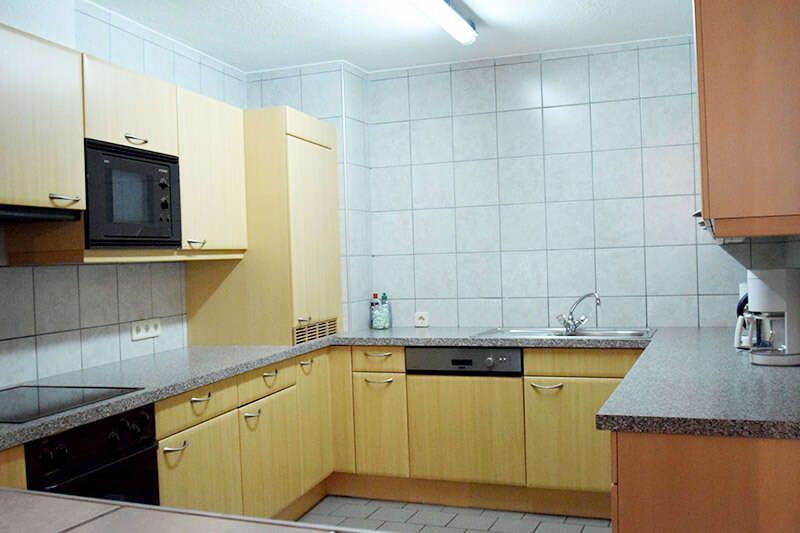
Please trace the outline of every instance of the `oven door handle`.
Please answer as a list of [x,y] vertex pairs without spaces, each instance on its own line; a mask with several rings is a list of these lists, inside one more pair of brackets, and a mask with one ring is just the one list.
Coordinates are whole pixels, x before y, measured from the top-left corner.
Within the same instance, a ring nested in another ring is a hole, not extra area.
[[37,489],[47,492],[57,492],[58,488],[69,484],[86,477],[91,476],[103,470],[114,466],[120,463],[134,458],[149,452],[153,452],[158,449],[158,443],[153,443],[145,447],[137,450],[124,456],[107,463],[105,463],[90,470],[81,473],[72,477],[44,487],[41,489]]

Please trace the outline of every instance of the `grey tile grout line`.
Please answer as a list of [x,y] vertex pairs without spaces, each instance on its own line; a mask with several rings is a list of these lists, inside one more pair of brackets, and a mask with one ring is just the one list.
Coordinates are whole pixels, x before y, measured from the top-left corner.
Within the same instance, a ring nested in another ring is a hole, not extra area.
[[[453,201],[455,206],[455,194],[456,186],[454,162],[455,162],[455,118],[454,113],[455,107],[454,98],[452,69],[448,69],[448,83],[450,95],[450,100],[451,148],[452,158],[451,165],[451,181],[453,188]],[[458,255],[458,235],[457,212],[453,207],[454,241],[455,265],[456,315],[456,326],[461,327],[461,317],[460,292],[458,280],[459,280]]]
[[[497,84],[497,69],[496,65],[492,67],[493,81],[494,105],[495,111],[494,115],[495,121],[495,167],[496,171],[495,184],[495,189],[497,193],[497,203],[495,204],[497,209],[498,236],[498,246],[502,251],[502,238],[503,234],[502,227],[502,217],[500,205],[500,194],[499,190],[500,168],[499,125],[499,112]],[[500,299],[500,311],[499,322],[502,326],[506,326],[505,322],[504,289],[504,273],[502,255],[498,254],[500,278],[500,285],[499,289]]]
[[[646,212],[644,199],[642,199],[642,248],[643,262],[645,317],[645,326],[649,327],[650,322],[649,311],[647,263],[647,251]],[[639,149],[640,167],[640,181],[642,189],[642,196],[645,192],[644,163],[644,140],[642,118],[642,102],[640,97],[638,100],[639,122],[640,145]],[[637,76],[637,94],[641,97],[641,64],[639,51],[637,49],[636,54]]]
[[[547,167],[545,155],[545,131],[543,110],[540,113],[540,119],[542,127],[541,147],[542,155],[542,176],[543,198],[544,230],[545,240],[544,244],[545,266],[545,291],[547,296],[546,307],[546,322],[549,327],[550,319],[552,312],[550,301],[550,276],[549,247],[547,242],[548,224],[548,219],[546,206],[547,204]],[[538,61],[539,73],[539,88],[540,104],[544,105],[543,82],[543,61]]]
[[[594,158],[593,151],[590,160],[591,197],[593,241],[592,254],[594,266],[594,292],[598,293],[597,256],[597,231],[596,200],[594,190]],[[586,58],[588,100],[591,101],[591,57]],[[592,108],[590,104],[589,109],[589,148],[593,150],[594,147],[593,140]],[[594,317],[595,327],[599,326],[599,317],[600,311],[599,307],[595,302],[594,311]]]

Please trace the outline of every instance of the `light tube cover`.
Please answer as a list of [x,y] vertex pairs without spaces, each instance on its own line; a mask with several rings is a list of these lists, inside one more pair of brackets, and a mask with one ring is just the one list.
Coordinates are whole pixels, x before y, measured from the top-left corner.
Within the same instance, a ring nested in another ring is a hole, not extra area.
[[477,32],[471,23],[463,17],[445,0],[410,0],[417,8],[440,26],[455,39],[463,45],[469,45],[475,42],[477,38]]

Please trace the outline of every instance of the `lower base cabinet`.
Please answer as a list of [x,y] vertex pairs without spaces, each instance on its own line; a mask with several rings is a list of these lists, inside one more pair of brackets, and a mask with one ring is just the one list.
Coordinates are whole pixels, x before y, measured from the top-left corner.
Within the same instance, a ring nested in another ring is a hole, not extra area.
[[399,373],[386,373],[354,372],[353,377],[353,393],[356,463],[356,473],[362,474],[409,477],[409,463],[406,382],[406,375]]
[[242,502],[241,461],[239,439],[239,423],[237,411],[231,411],[159,441],[158,464],[160,503],[164,506],[193,509],[231,514],[242,514]]
[[540,377],[526,377],[525,382],[525,419],[526,437],[527,485],[536,488],[607,492],[611,489],[611,454],[610,433],[595,429],[595,414],[609,397],[621,380],[606,378]]
[[293,386],[238,409],[241,452],[243,507],[244,514],[249,516],[272,517],[301,495],[300,478],[300,446],[296,387]]
[[315,352],[300,359],[297,378],[298,414],[300,433],[300,452],[301,492],[306,493],[333,472],[333,458],[332,437],[330,371],[329,354]]

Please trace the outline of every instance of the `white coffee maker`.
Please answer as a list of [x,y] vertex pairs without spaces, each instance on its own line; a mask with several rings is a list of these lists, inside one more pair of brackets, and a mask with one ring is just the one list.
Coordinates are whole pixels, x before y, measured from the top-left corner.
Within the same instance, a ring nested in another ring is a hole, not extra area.
[[[750,350],[751,363],[756,365],[775,366],[791,366],[800,365],[800,270],[796,269],[776,269],[747,271],[748,299],[748,308],[751,318],[751,340],[753,344]],[[753,331],[759,332],[762,340],[759,346],[753,339]]]

